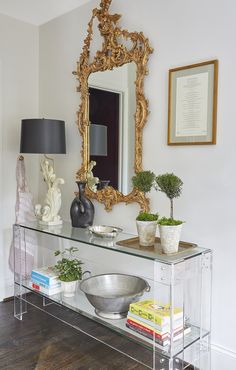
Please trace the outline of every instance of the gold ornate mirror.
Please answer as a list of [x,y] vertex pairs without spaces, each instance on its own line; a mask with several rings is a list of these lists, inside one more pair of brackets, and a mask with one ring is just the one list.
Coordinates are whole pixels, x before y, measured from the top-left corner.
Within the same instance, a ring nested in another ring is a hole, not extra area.
[[[131,32],[121,29],[117,24],[122,15],[109,13],[109,8],[112,0],[102,0],[99,8],[94,9],[88,26],[87,35],[80,58],[77,64],[77,71],[73,72],[79,81],[78,91],[81,95],[81,102],[79,110],[77,123],[82,139],[82,167],[76,174],[77,180],[88,180],[86,192],[89,197],[103,203],[107,211],[111,210],[112,206],[120,202],[130,203],[138,202],[142,210],[147,210],[149,206],[149,201],[142,192],[132,188],[132,176],[136,173],[142,171],[142,132],[148,116],[148,102],[144,95],[143,87],[144,77],[148,74],[147,65],[149,56],[153,51],[142,32]],[[102,41],[101,49],[96,51],[95,56],[91,57],[91,45],[94,35],[95,20],[98,24],[98,28]]]

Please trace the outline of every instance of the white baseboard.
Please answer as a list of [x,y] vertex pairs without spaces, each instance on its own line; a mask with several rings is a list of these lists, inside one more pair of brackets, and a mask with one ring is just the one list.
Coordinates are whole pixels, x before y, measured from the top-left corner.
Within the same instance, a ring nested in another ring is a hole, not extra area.
[[236,352],[226,348],[220,345],[214,344],[212,344],[211,347],[212,350],[217,352],[223,355],[228,356],[234,359],[236,359]]

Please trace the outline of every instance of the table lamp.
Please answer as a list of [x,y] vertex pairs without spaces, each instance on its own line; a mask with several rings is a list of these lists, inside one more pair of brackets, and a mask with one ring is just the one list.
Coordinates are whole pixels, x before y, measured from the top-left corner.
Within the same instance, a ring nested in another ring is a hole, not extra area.
[[57,178],[54,169],[54,164],[53,159],[48,157],[46,154],[66,154],[65,127],[65,122],[60,120],[48,119],[23,119],[21,125],[21,133],[20,152],[25,153],[44,154],[44,159],[41,163],[40,167],[43,174],[43,178],[47,185],[48,189],[43,206],[38,203],[35,207],[35,213],[41,224],[50,226],[61,225],[62,221],[58,213],[61,207],[61,192],[58,185],[64,184],[64,180],[61,178]]
[[93,156],[107,156],[107,126],[98,124],[90,124],[90,155]]
[[[105,157],[107,157],[108,153],[107,142],[107,136],[108,138],[107,129],[108,129],[106,125],[98,124],[90,124],[90,156]],[[87,179],[89,188],[94,192],[98,191],[96,190],[101,190],[104,186],[109,184],[109,181],[100,180],[98,177],[94,177],[93,174],[92,170],[95,165],[96,165],[96,161],[92,160],[91,162],[90,160],[89,167],[87,173]]]

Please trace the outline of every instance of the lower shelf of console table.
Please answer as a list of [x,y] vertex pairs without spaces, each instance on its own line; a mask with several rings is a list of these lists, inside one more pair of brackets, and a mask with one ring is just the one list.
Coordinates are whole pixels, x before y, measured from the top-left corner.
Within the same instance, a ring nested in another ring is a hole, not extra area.
[[[162,367],[169,362],[170,357],[174,358],[175,364],[174,370],[185,369],[197,369],[186,363],[181,365],[181,360],[177,357],[183,352],[183,345],[185,350],[200,341],[200,328],[192,325],[190,333],[185,335],[184,340],[179,340],[174,344],[174,348],[170,354],[169,346],[162,347],[155,343],[155,348],[152,340],[148,339],[137,333],[133,333],[133,331],[126,327],[126,319],[112,320],[104,319],[96,315],[94,309],[85,296],[79,289],[74,297],[70,298],[65,298],[61,293],[50,296],[48,296],[31,288],[30,284],[30,280],[24,280],[20,283],[15,281],[16,288],[20,289],[24,288],[24,293],[15,297],[17,306],[17,299],[25,304],[29,304],[44,311],[54,317],[62,321],[76,329],[117,350],[117,343],[114,347],[104,339],[103,336],[95,335],[91,329],[91,325],[86,326],[77,320],[81,315],[109,329],[109,331],[120,335],[127,341],[131,341],[136,344],[138,348],[149,352],[150,358],[155,357],[155,362],[162,364],[161,370],[169,369],[169,367]],[[126,346],[126,350],[121,352],[137,361],[142,363],[142,357],[137,356],[137,351],[133,354],[129,354]],[[143,365],[152,369],[159,370],[158,365],[148,364],[147,357]],[[15,317],[22,319],[17,313],[17,307],[15,313]],[[204,332],[202,336],[208,337],[209,332]],[[194,363],[195,359],[191,357],[191,363]],[[153,356],[154,351],[155,355]]]

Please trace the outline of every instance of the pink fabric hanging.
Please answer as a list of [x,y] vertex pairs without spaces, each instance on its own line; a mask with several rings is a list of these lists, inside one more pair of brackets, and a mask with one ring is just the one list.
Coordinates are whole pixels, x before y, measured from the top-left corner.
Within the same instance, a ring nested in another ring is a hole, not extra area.
[[[25,166],[23,157],[19,157],[17,160],[16,171],[16,177],[17,187],[16,194],[15,217],[16,215],[15,222],[16,224],[20,224],[29,222],[36,221],[36,218],[34,212],[33,198],[30,192],[26,181],[25,174]],[[20,246],[20,238],[15,238],[15,272],[24,276],[30,275],[34,264],[34,257],[36,249],[35,237],[27,231],[25,234],[25,240],[22,240]],[[9,265],[11,270],[14,271],[14,245],[12,240],[9,258]]]

